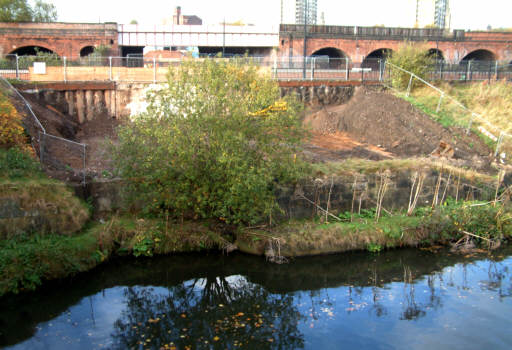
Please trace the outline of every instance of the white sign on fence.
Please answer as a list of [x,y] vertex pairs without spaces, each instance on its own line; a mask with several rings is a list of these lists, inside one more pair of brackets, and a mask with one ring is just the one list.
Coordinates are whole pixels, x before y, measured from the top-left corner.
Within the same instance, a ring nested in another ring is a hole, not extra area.
[[39,74],[43,75],[46,74],[46,63],[44,62],[34,62],[33,65],[34,70],[34,74]]

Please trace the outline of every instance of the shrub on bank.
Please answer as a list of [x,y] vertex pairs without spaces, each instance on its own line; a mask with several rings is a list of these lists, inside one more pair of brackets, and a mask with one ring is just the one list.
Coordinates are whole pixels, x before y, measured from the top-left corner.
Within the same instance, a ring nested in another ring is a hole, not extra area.
[[122,177],[128,180],[137,203],[143,204],[145,212],[160,215],[170,212],[174,217],[213,218],[235,225],[252,224],[270,216],[278,208],[274,193],[277,183],[292,182],[299,178],[304,166],[299,159],[301,140],[305,134],[299,116],[301,108],[298,102],[291,98],[281,100],[277,83],[259,72],[257,67],[222,60],[208,59],[203,61],[187,60],[174,70],[170,70],[167,83],[159,90],[148,96],[149,107],[146,112],[133,117],[133,122],[119,131],[119,145],[115,150],[116,165]]
[[[405,70],[413,73],[419,77],[425,79],[430,68],[435,62],[433,58],[429,55],[428,47],[425,45],[406,42],[400,46],[397,50],[392,52],[391,56],[387,60],[388,62]],[[398,89],[405,89],[408,87],[410,79],[410,74],[396,69],[392,69],[391,72],[392,86]]]
[[28,142],[28,138],[22,125],[21,117],[4,92],[0,90],[0,148],[4,148],[17,147],[26,152],[30,152],[31,148]]

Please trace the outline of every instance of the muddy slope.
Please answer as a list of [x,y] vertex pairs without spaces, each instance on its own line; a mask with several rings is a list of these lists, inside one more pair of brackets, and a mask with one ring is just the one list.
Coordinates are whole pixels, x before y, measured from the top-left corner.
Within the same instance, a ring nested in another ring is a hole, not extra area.
[[428,156],[438,146],[440,141],[444,141],[455,147],[455,158],[470,159],[475,156],[480,157],[488,156],[491,150],[475,135],[465,135],[464,130],[456,128],[447,129],[407,102],[387,92],[361,87],[356,89],[355,93],[348,103],[336,106],[326,106],[307,115],[304,122],[318,132],[328,134],[339,132],[345,133],[357,141],[382,148],[398,157]]

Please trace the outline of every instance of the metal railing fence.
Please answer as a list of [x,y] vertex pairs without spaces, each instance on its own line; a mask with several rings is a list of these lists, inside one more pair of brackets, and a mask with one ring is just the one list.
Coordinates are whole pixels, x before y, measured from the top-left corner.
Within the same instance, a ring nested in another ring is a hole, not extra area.
[[31,143],[40,160],[42,166],[50,169],[72,173],[78,176],[82,179],[82,184],[86,185],[86,169],[87,145],[57,136],[48,133],[46,129],[34,112],[30,104],[20,92],[4,77],[0,76],[0,85],[15,96],[20,102],[17,108],[22,108],[26,116],[22,121],[24,127],[31,139]]
[[[168,68],[179,66],[183,58],[162,58],[144,57],[140,55],[130,55],[126,57],[100,57],[92,55],[84,57],[59,57],[55,55],[40,56],[28,56],[6,55],[0,59],[0,76],[24,80],[55,81],[82,81],[87,80],[133,82],[151,82],[155,83],[165,81]],[[235,60],[242,64],[251,64],[271,71],[273,77],[278,80],[327,80],[350,81],[381,81],[386,72],[383,68],[385,60],[378,58],[367,58],[360,62],[354,62],[347,58],[334,58],[325,56],[298,57],[294,56],[268,57],[244,57],[227,58],[209,57],[197,59],[212,59]],[[429,80],[467,81],[498,80],[504,79],[512,80],[512,65],[500,63],[496,61],[465,61],[455,64],[439,61],[430,67],[428,76]],[[47,74],[38,74],[32,69],[34,62],[42,62],[46,63]]]
[[[493,124],[487,120],[484,116],[469,109],[460,102],[442,90],[413,73],[406,70],[386,61],[384,68],[386,72],[383,76],[382,84],[394,90],[408,98],[414,98],[413,93],[414,88],[420,86],[426,86],[439,94],[439,97],[426,106],[437,114],[445,113],[449,113],[457,124],[465,129],[468,134],[472,131],[477,131],[493,141],[494,145],[494,157],[499,156],[503,162],[512,154],[512,134]],[[407,79],[403,79],[408,82],[405,87],[398,84],[393,84],[393,78],[398,74],[404,75]],[[460,115],[458,119],[454,114]]]

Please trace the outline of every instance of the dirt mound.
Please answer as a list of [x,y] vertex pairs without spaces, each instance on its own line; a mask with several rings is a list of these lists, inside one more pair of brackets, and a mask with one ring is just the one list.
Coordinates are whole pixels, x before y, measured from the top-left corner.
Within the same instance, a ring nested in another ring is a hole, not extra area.
[[[385,91],[381,91],[358,87],[350,101],[344,105],[332,106],[325,106],[306,115],[304,123],[312,127],[315,131],[325,134],[330,134],[340,131],[359,143],[372,145],[389,152],[398,157],[429,156],[438,146],[443,141],[453,146],[455,153],[454,158],[469,159],[475,156],[481,157],[489,155],[490,151],[483,141],[475,135],[465,135],[464,130],[455,128],[447,129],[407,102]],[[365,146],[366,150],[371,146]]]

